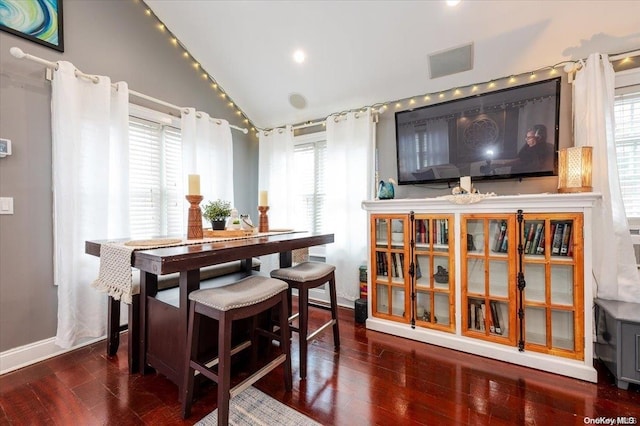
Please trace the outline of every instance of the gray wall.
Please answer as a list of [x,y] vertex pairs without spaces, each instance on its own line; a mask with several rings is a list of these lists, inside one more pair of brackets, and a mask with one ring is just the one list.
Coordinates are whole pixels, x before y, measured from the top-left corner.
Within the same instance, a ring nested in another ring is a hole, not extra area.
[[[65,60],[87,73],[107,75],[114,81],[125,80],[131,89],[180,106],[189,106],[244,127],[233,111],[181,55],[179,50],[171,44],[167,35],[156,28],[153,20],[144,13],[144,5],[130,0],[64,0],[65,53],[61,53],[0,31],[0,137],[12,139],[13,155],[0,160],[0,197],[14,197],[14,215],[0,215],[0,352],[55,336],[57,320],[57,291],[53,284],[53,266],[51,168],[50,83],[44,79],[44,67],[31,61],[14,59],[9,52],[10,47],[17,46],[26,52],[52,61]],[[236,191],[235,205],[242,212],[254,213],[257,196],[257,167],[258,146],[256,137],[232,131],[234,146],[234,183]]]

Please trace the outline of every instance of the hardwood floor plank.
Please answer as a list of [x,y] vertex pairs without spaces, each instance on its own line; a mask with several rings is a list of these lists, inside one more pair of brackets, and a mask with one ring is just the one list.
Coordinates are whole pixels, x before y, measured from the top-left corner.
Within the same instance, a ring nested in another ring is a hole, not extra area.
[[[341,348],[335,352],[331,332],[322,333],[309,343],[308,378],[302,381],[298,379],[299,367],[297,333],[292,340],[292,357],[294,384],[293,392],[284,392],[282,369],[277,369],[255,384],[257,388],[325,425],[504,425],[527,424],[537,425],[584,424],[584,418],[630,416],[640,420],[640,385],[631,385],[628,391],[617,389],[612,376],[600,362],[595,362],[599,383],[594,384],[368,330],[363,325],[355,323],[353,310],[340,308]],[[127,364],[127,338],[122,335],[119,353],[112,357],[106,357],[106,342],[100,342],[73,352],[0,376],[0,426],[29,424],[191,425],[216,408],[216,385],[207,383],[198,390],[190,418],[184,421],[180,417],[177,387],[160,374],[129,375]],[[329,318],[326,311],[314,310],[310,318],[310,328],[323,323]],[[244,377],[239,373],[234,380]]]

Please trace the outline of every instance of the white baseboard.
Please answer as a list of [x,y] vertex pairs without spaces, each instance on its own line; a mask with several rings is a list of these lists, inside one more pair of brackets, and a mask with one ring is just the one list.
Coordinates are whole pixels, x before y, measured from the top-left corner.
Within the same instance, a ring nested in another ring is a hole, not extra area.
[[4,352],[0,353],[0,375],[13,371],[50,358],[88,345],[104,339],[105,335],[103,337],[84,340],[80,343],[71,348],[65,349],[61,348],[55,344],[55,338],[54,337],[36,342],[26,345],[8,350]]

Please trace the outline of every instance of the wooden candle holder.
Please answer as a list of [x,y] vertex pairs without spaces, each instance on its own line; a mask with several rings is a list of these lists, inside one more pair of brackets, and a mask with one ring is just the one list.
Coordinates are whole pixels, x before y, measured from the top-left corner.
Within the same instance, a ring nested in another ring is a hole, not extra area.
[[203,239],[202,213],[200,208],[200,204],[203,199],[203,195],[187,195],[185,197],[190,204],[188,211],[188,225],[187,238],[188,240],[195,239]]
[[267,211],[269,210],[269,206],[258,206],[259,216],[259,221],[258,232],[269,232],[269,227]]

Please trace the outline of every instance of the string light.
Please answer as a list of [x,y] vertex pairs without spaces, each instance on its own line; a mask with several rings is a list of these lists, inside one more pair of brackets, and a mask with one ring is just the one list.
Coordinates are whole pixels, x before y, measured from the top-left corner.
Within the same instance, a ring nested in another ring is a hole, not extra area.
[[[205,72],[203,71],[201,75],[203,79],[211,81],[211,88],[220,92],[220,96],[224,99],[229,99],[228,106],[234,110],[236,116],[243,118],[244,123],[252,125],[251,129],[253,132],[256,128],[246,115],[242,111],[241,109],[237,107],[233,101],[219,86],[215,79]],[[187,59],[193,58],[188,51],[185,46],[181,44],[177,37],[173,34],[171,32],[149,8],[145,8],[144,13],[148,16],[156,17],[157,22],[156,26],[160,32],[168,34],[171,42],[174,46],[182,48],[182,56]],[[195,70],[204,70],[199,62],[194,61],[192,65]]]
[[[460,88],[455,88],[448,91],[443,91],[438,93],[438,99],[444,99],[447,92],[457,96],[462,94],[464,89],[469,89],[470,94],[478,91],[480,86],[486,85],[487,90],[497,88],[496,80],[501,81],[507,80],[507,84],[512,84],[517,82],[517,75],[493,79],[483,83],[478,83]],[[251,131],[258,134],[260,130],[269,130],[267,129],[258,129],[251,121],[235,104],[222,89],[214,79],[206,73],[203,73],[201,77],[212,80],[211,88],[220,92],[220,96],[224,99],[229,99],[228,106],[236,109],[236,115],[241,116],[245,124],[251,124]],[[537,74],[549,69],[548,76],[555,76],[558,72],[557,67],[565,65],[565,73],[569,67],[573,71],[578,68],[578,61],[569,60],[560,62],[554,65],[537,69],[529,72],[529,79],[534,80],[539,77]],[[153,13],[150,8],[145,8],[145,14],[149,16],[154,16],[159,23],[157,26],[161,32],[168,33],[173,44],[183,49],[182,55],[186,58],[191,57],[187,50],[179,41]],[[402,108],[403,100],[397,100],[378,103],[373,105],[329,115],[325,119],[333,115],[339,115],[360,110],[365,111],[369,108],[376,109],[380,112],[387,108],[387,104],[393,104],[396,109]],[[420,95],[425,103],[431,101],[431,97],[436,95],[434,93]],[[412,97],[407,100],[407,105],[413,106],[416,102],[415,97]],[[634,60],[630,57],[626,57],[619,62],[624,63]],[[198,69],[202,66],[197,62],[193,63],[194,68]],[[622,55],[629,52],[623,52],[615,55]],[[322,125],[327,125],[323,120]]]

